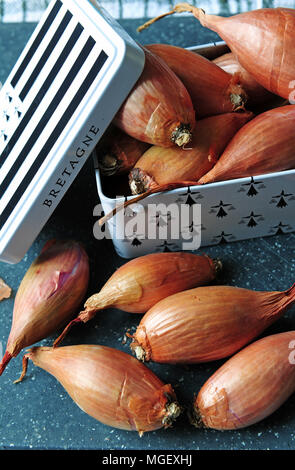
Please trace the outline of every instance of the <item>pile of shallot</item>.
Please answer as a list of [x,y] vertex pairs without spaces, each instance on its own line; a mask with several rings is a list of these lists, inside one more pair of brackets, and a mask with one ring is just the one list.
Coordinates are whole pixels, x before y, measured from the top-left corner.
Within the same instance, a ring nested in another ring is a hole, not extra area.
[[[217,33],[226,43],[229,52],[210,61],[192,50],[166,44],[150,44],[142,46],[146,59],[143,73],[114,119],[109,132],[96,148],[97,157],[105,191],[112,197],[122,194],[126,196],[135,195],[123,203],[122,207],[137,202],[151,194],[182,187],[255,176],[295,168],[295,105],[293,101],[295,85],[295,59],[294,55],[295,23],[295,10],[286,8],[260,9],[225,18],[206,14],[203,10],[181,2],[169,12],[149,21],[137,30],[142,30],[161,18],[174,13],[190,12],[206,27]],[[101,225],[119,210],[121,206],[100,219]]]
[[[295,284],[287,286],[285,291],[259,291],[215,283],[217,276],[222,276],[222,261],[205,255],[186,252],[155,253],[135,258],[119,267],[97,292],[89,292],[89,259],[84,247],[78,242],[71,240],[50,240],[24,276],[16,294],[10,332],[0,367],[0,376],[11,360],[25,348],[22,373],[17,382],[22,382],[26,374],[29,360],[55,377],[82,410],[104,424],[126,430],[135,430],[140,434],[171,425],[186,407],[190,422],[196,426],[222,430],[242,428],[262,420],[280,407],[295,390],[295,358],[290,349],[295,347],[295,330],[256,339],[295,303]],[[295,79],[294,41],[295,37],[295,10],[279,8],[254,11],[227,18],[206,15],[203,11],[187,4],[179,4],[171,12],[191,11],[205,26],[217,31],[231,49],[229,53],[212,61],[179,47],[158,44],[144,47],[146,58],[144,71],[97,148],[101,171],[108,178],[128,174],[131,192],[139,197],[194,182],[200,184],[287,169],[295,167],[295,106],[287,103],[290,82]],[[66,335],[70,338],[71,328],[81,329],[82,325],[110,308],[141,315],[135,333],[126,332],[129,353],[98,344],[60,346]],[[190,405],[180,404],[171,384],[166,384],[149,369],[147,362],[186,365],[212,361],[226,359],[223,364],[196,393]],[[40,341],[58,333],[51,347],[35,345]]]
[[[0,366],[1,376],[10,361],[26,347],[31,347],[24,352],[22,373],[15,383],[22,382],[26,375],[29,360],[55,377],[82,410],[102,423],[120,429],[137,431],[141,437],[144,432],[170,427],[186,407],[189,421],[195,426],[219,429],[234,429],[244,427],[259,421],[273,412],[295,391],[295,358],[290,356],[290,348],[295,346],[295,331],[272,335],[252,343],[265,329],[281,317],[295,302],[295,284],[284,291],[258,291],[226,285],[215,285],[223,270],[222,261],[205,255],[186,252],[166,252],[149,254],[130,260],[117,269],[99,290],[87,297],[89,278],[89,261],[87,253],[80,243],[70,240],[49,240],[26,272],[16,293],[11,327],[6,350]],[[130,339],[131,354],[109,347],[95,344],[59,346],[72,326],[89,322],[99,311],[111,308],[142,315],[135,333],[125,332],[125,336]],[[190,405],[179,403],[172,384],[166,384],[144,364],[150,361],[169,364],[196,364],[229,358],[204,385]],[[63,325],[65,327],[50,347],[35,345],[41,340],[57,333]]]

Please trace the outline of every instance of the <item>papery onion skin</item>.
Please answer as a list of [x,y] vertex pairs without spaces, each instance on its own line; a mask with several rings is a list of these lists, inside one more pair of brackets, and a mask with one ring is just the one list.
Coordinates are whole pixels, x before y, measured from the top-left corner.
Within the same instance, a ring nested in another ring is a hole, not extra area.
[[5,354],[0,365],[0,376],[11,358],[17,356],[23,348],[27,347],[47,337],[56,331],[68,321],[80,306],[87,291],[89,279],[89,261],[87,253],[81,244],[73,240],[50,240],[44,246],[40,254],[31,265],[22,279],[15,298],[12,323]]
[[295,366],[289,358],[295,339],[295,330],[265,337],[251,344],[236,354],[223,364],[205,383],[194,400],[192,422],[198,427],[203,426],[220,430],[240,429],[254,424],[264,419],[278,409],[295,391]]
[[4,299],[6,299],[10,297],[11,295],[11,288],[6,284],[4,280],[0,278],[0,301]]
[[113,120],[113,123],[129,135],[141,141],[165,147],[171,147],[174,145],[182,146],[190,142],[195,125],[195,113],[190,96],[183,84],[170,68],[166,65],[164,61],[143,47],[145,54],[145,67],[139,79]]
[[246,111],[242,113],[226,113],[199,120],[196,125],[196,132],[191,143],[187,149],[174,148],[168,149],[157,146],[153,146],[148,149],[137,162],[129,174],[129,182],[131,190],[133,194],[139,194],[157,186],[159,186],[183,180],[197,181],[212,168],[227,145],[232,138],[241,127],[255,115]]
[[[47,371],[57,379],[77,405],[86,413],[106,425],[125,430],[138,431],[141,435],[145,432],[169,426],[179,415],[181,410],[171,385],[165,384],[149,369],[129,354],[109,347],[97,345],[77,345],[57,348],[43,347],[33,347],[25,354],[24,359],[31,359],[35,365]],[[25,362],[25,368],[19,381],[23,380],[27,367]]]
[[190,50],[175,46],[166,44],[151,44],[144,46],[149,50],[164,60],[167,64],[182,81],[189,93],[196,111],[198,119],[214,115],[233,112],[237,109],[242,109],[247,101],[247,94],[239,82],[238,77],[233,77],[209,60]]
[[126,263],[116,270],[99,292],[88,298],[84,305],[85,310],[79,314],[77,318],[71,321],[54,343],[56,347],[63,339],[72,325],[81,322],[85,323],[94,317],[97,312],[108,307],[112,307],[131,313],[144,313],[160,300],[174,293],[199,285],[207,284],[215,279],[222,266],[220,260],[214,260],[206,255],[198,255],[186,252],[172,252],[170,253],[153,253],[136,258]]
[[295,285],[288,290],[281,292],[263,292],[229,286],[208,286],[195,288],[178,293],[168,297],[159,302],[146,313],[142,318],[133,337],[133,341],[130,346],[135,353],[137,358],[144,361],[152,361],[162,363],[181,363],[185,364],[207,362],[224,358],[236,352],[256,337],[283,314],[295,301]]
[[294,131],[295,121],[295,105],[288,105],[267,111],[257,116],[240,129],[229,143],[217,162],[212,169],[199,180],[200,184],[210,183],[216,181],[224,181],[232,179],[259,175],[291,169],[295,168],[295,135]]
[[203,10],[186,3],[178,3],[171,11],[149,21],[142,26],[138,30],[144,29],[157,20],[173,13],[190,12],[199,20],[202,25],[216,32],[226,43],[237,58],[239,62],[255,79],[259,84],[271,92],[289,100],[290,91],[290,85],[295,79],[295,58],[294,43],[295,21],[295,9],[287,8],[265,8],[249,11],[228,17],[224,17],[206,14]]

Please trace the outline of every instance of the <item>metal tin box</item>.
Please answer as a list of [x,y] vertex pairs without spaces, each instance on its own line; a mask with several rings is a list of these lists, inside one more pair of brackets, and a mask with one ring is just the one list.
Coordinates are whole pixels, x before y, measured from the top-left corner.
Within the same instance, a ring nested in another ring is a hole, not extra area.
[[52,0],[16,64],[0,91],[0,260],[12,263],[20,261],[70,186],[142,72],[144,65],[144,52],[112,18],[92,0]]

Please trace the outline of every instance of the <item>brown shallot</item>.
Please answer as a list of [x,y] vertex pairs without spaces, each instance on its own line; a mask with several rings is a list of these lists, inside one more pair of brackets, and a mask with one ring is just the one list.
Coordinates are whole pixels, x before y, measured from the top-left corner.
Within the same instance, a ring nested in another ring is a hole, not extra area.
[[248,71],[243,68],[236,58],[233,53],[226,53],[213,60],[213,63],[220,67],[224,71],[238,78],[239,82],[245,91],[248,97],[247,102],[247,108],[256,108],[259,104],[274,100],[276,96],[271,93],[259,84]]
[[229,286],[211,286],[199,287],[174,294],[160,301],[143,316],[133,336],[133,340],[130,346],[138,359],[145,361],[152,361],[162,363],[198,363],[216,360],[229,356],[243,347],[283,315],[287,308],[293,305],[295,301],[295,283],[291,288],[285,291],[264,292]]
[[247,99],[247,94],[241,85],[238,75],[233,76],[222,69],[206,58],[190,50],[175,46],[166,44],[153,44],[144,46],[158,56],[162,58],[181,80],[190,94],[198,119],[219,114],[232,112],[236,110],[243,109]]
[[0,365],[0,376],[11,359],[19,354],[21,350],[47,337],[61,327],[75,314],[75,310],[79,307],[87,290],[89,278],[89,262],[87,254],[80,243],[70,240],[50,240],[44,246],[41,252],[31,265],[22,280],[16,294],[13,312],[12,324],[4,356]]
[[295,135],[294,131],[295,123],[295,105],[289,105],[267,111],[257,116],[240,129],[229,143],[213,168],[199,180],[200,184],[210,183],[216,181],[223,181],[232,179],[258,175],[291,169],[295,168]]
[[161,186],[179,181],[197,181],[212,168],[227,145],[232,138],[240,128],[253,117],[253,113],[244,112],[242,113],[226,113],[202,119],[197,122],[196,129],[196,133],[190,146],[186,149],[175,148],[167,149],[157,146],[153,146],[148,149],[137,162],[129,174],[129,182],[132,194],[140,194],[152,189],[157,189],[161,192]]
[[99,292],[91,296],[85,303],[84,310],[73,320],[68,324],[62,333],[54,342],[54,346],[59,345],[73,324],[83,322],[85,323],[93,318],[99,310],[111,307],[132,313],[144,313],[160,300],[174,293],[200,285],[206,284],[215,279],[222,266],[220,260],[214,260],[206,255],[198,255],[187,252],[172,252],[168,253],[155,253],[142,256],[129,261],[116,270]]
[[141,141],[165,147],[170,147],[174,145],[182,146],[190,142],[195,125],[195,111],[189,94],[182,82],[163,60],[146,49],[142,46],[145,53],[145,64],[144,69],[139,79],[113,120],[113,123],[129,135]]
[[197,184],[199,175],[206,172],[206,168],[212,168],[218,159],[223,150],[234,135],[248,121],[255,116],[250,112],[244,112],[240,113],[226,113],[199,120],[196,125],[196,131],[191,146],[179,149],[175,148],[167,150],[157,146],[153,146],[145,152],[136,164],[134,169],[130,171],[129,179],[129,183],[132,193],[138,196],[125,200],[122,204],[118,204],[112,211],[99,219],[99,225],[103,225],[108,220],[121,210],[130,205],[136,203],[152,194],[171,190],[187,186],[193,186]]
[[294,45],[295,23],[295,9],[287,8],[264,8],[245,12],[228,17],[224,17],[206,14],[203,10],[186,3],[178,3],[171,11],[149,21],[137,30],[142,30],[159,19],[174,13],[190,12],[199,20],[202,25],[217,33],[227,44],[240,63],[253,77],[259,84],[271,92],[288,100],[291,90],[290,86],[294,85],[295,75],[295,54]]
[[24,355],[22,374],[16,382],[22,381],[26,373],[28,359],[32,360],[35,365],[43,369],[55,377],[61,384],[76,404],[87,414],[106,425],[125,430],[136,431],[141,435],[145,432],[169,427],[180,414],[181,410],[171,385],[165,384],[147,367],[129,354],[109,347],[97,345],[77,345],[57,348],[43,347],[33,347]]
[[265,337],[251,344],[226,361],[205,383],[194,400],[191,421],[196,427],[204,427],[225,430],[244,428],[262,420],[278,409],[295,391],[295,364],[294,360],[295,330]]
[[120,175],[126,173],[132,169],[138,160],[150,146],[150,144],[135,139],[114,126],[112,126],[103,137],[95,149],[98,167],[103,175],[107,176]]

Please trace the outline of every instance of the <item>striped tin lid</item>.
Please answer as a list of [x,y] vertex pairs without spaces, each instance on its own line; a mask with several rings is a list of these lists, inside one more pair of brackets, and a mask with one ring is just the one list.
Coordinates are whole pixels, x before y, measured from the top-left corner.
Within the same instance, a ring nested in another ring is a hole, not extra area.
[[83,166],[143,70],[144,54],[142,50],[107,12],[96,5],[95,0],[52,0],[0,92],[0,260],[15,264],[21,260]]

